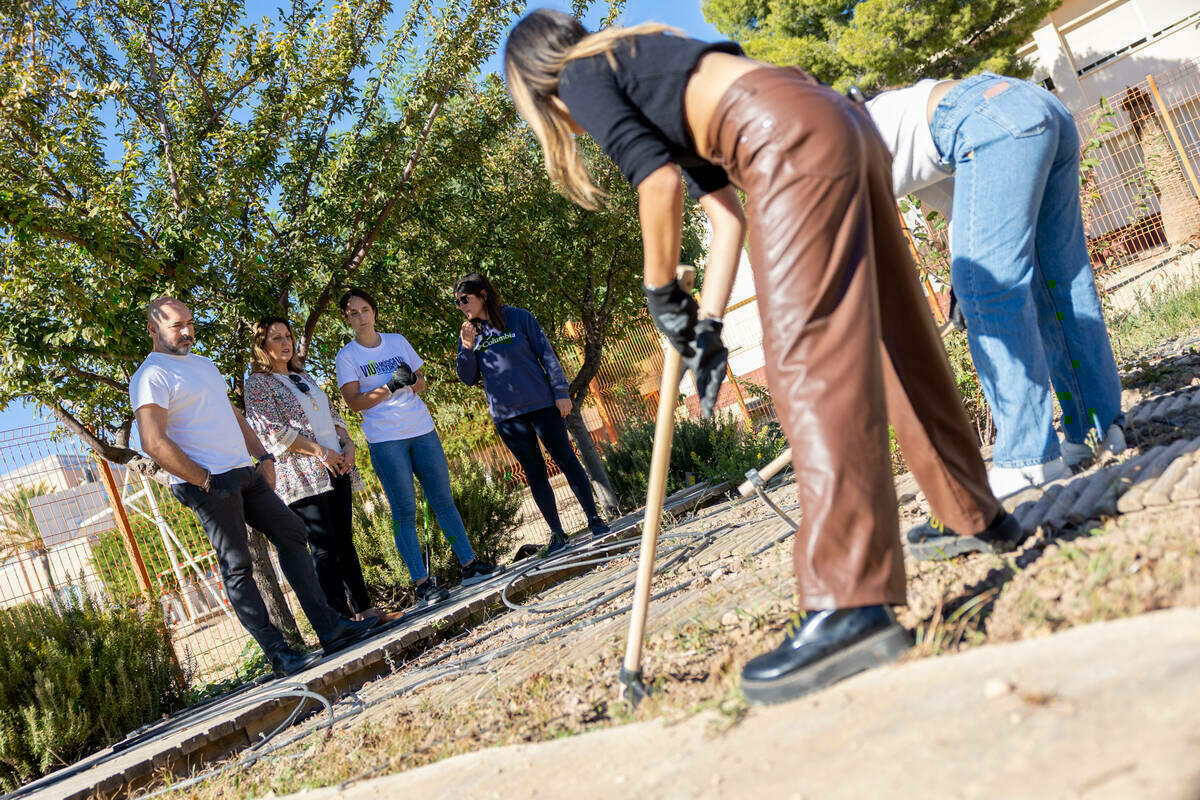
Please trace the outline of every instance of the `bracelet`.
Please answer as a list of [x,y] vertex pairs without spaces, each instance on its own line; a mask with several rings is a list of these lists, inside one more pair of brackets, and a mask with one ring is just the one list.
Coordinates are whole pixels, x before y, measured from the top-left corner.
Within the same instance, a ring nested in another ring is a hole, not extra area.
[[211,481],[212,475],[207,469],[204,480],[200,487],[206,493],[210,491]]
[[329,456],[329,448],[322,446],[323,454],[317,458],[324,464],[327,464],[327,460]]

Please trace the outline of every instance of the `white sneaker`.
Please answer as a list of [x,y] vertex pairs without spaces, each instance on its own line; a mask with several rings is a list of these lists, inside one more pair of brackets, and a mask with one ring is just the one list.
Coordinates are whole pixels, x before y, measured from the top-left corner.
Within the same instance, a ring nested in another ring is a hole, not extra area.
[[[1074,466],[1097,453],[1087,443],[1074,443],[1064,440],[1059,443],[1065,465]],[[1107,430],[1105,438],[1100,444],[1100,449],[1106,450],[1114,455],[1122,453],[1127,447],[1122,428],[1114,423]]]
[[993,494],[998,498],[1006,497],[1028,488],[1070,476],[1071,470],[1061,457],[1052,461],[1030,466],[1006,468],[995,467],[988,471],[988,481]]

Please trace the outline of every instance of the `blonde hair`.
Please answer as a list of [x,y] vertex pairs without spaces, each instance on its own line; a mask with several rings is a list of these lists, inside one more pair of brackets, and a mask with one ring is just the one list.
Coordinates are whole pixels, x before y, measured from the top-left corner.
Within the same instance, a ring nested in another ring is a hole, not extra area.
[[280,317],[265,317],[257,322],[254,327],[251,352],[251,373],[270,373],[274,371],[274,362],[270,355],[266,352],[265,345],[271,326],[275,324],[282,324],[293,337],[293,353],[287,364],[288,369],[293,372],[302,372],[303,365],[295,348],[294,335],[288,319]]
[[647,23],[628,28],[610,28],[590,35],[574,16],[548,9],[538,9],[525,16],[512,30],[505,46],[505,75],[511,97],[518,112],[525,120],[542,146],[547,174],[563,195],[584,208],[595,210],[603,205],[607,195],[595,184],[575,144],[574,136],[565,118],[551,103],[551,99],[558,96],[559,75],[567,61],[604,54],[615,69],[614,47],[620,42],[636,36],[669,33],[682,36],[681,31],[663,24]]

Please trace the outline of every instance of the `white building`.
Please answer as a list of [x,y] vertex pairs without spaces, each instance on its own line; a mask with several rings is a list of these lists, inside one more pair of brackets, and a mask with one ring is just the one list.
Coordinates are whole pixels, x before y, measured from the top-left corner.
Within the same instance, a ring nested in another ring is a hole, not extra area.
[[1050,14],[1029,42],[1017,52],[1035,63],[1034,79],[1053,91],[1072,112],[1078,112],[1098,102],[1101,96],[1112,98],[1151,75],[1174,69],[1200,55],[1200,0],[1064,0],[1061,6]]

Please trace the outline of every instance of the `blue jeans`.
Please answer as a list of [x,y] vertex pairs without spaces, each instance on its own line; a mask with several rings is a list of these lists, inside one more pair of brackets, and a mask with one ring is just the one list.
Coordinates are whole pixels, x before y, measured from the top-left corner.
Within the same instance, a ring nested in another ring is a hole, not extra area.
[[391,506],[394,537],[398,552],[406,566],[414,583],[428,577],[416,531],[416,503],[413,477],[415,473],[443,531],[460,563],[465,565],[475,557],[459,513],[453,501],[446,458],[436,430],[426,434],[411,438],[368,444],[371,460]]
[[1062,424],[1068,441],[1081,444],[1092,429],[1102,438],[1109,425],[1120,420],[1121,387],[1088,256],[1079,200],[1079,137],[1070,113],[1052,94],[1027,82],[986,73],[968,78],[950,90],[935,110],[930,131],[944,163],[955,170],[950,276],[967,322],[970,350],[998,431],[992,461],[998,467],[1032,466],[1059,458],[1059,443],[1053,428],[1052,383],[1063,411]]

